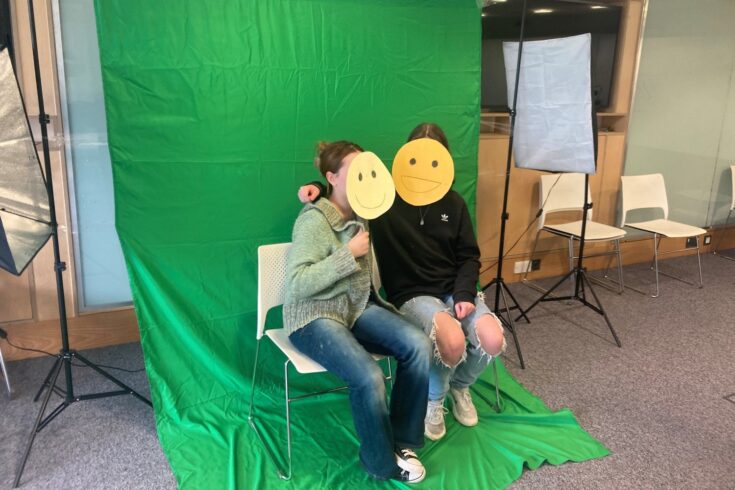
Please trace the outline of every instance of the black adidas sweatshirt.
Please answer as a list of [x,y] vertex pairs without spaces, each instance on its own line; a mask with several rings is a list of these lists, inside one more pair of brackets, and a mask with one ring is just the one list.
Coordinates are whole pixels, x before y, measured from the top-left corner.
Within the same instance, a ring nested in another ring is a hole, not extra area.
[[[477,283],[479,278],[480,254],[465,200],[457,193],[451,189],[442,199],[427,206],[414,206],[407,203],[397,195],[394,203],[388,212],[370,222],[371,237],[377,257],[381,280],[389,301],[397,307],[417,296],[427,295],[440,298],[451,294],[455,303],[464,301],[473,303],[477,294]],[[318,185],[324,194],[324,185],[312,183]]]

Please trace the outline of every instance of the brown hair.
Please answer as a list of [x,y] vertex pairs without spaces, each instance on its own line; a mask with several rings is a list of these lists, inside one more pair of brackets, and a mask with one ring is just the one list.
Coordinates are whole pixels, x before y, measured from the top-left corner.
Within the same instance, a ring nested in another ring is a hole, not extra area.
[[408,138],[407,141],[408,142],[421,138],[429,138],[437,141],[440,143],[449,151],[449,146],[448,141],[444,132],[438,125],[431,123],[421,123],[413,129]]
[[[316,150],[315,165],[326,179],[327,172],[337,173],[341,166],[344,158],[351,153],[364,151],[358,144],[342,140],[330,143],[326,142],[318,142]],[[331,195],[332,189],[331,184],[327,180],[327,196]]]

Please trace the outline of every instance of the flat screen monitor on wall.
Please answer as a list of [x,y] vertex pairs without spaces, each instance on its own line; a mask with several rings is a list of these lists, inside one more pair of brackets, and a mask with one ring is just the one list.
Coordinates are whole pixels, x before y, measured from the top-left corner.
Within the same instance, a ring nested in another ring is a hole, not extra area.
[[[610,105],[610,95],[615,63],[615,57],[622,7],[607,4],[570,0],[527,0],[527,7],[524,41],[539,40],[571,36],[586,33],[591,33],[591,69],[593,105],[602,110]],[[482,28],[483,33],[481,106],[484,111],[507,112],[509,108],[502,43],[506,41],[518,41],[520,32],[522,0],[493,1],[489,0],[483,9]]]

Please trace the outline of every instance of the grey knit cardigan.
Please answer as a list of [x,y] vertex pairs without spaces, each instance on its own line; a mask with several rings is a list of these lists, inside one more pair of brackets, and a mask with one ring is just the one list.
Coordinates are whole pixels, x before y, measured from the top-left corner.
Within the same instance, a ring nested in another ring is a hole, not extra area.
[[[294,225],[291,248],[287,259],[285,300],[283,310],[284,327],[289,334],[305,326],[316,318],[329,318],[350,328],[363,312],[369,298],[372,285],[372,253],[356,259],[346,245],[360,228],[368,230],[365,220],[344,220],[339,212],[328,199],[319,199],[316,203],[305,204]],[[380,305],[396,313],[396,309],[375,295]]]

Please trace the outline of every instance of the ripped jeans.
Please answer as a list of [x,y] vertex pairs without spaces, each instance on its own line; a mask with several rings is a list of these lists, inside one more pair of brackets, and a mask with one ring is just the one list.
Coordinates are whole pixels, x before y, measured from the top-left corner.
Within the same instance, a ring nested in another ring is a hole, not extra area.
[[[485,353],[480,344],[475,327],[476,320],[482,315],[487,314],[497,318],[485,304],[483,295],[478,295],[475,299],[475,310],[469,315],[460,321],[463,331],[468,342],[464,358],[458,365],[452,368],[442,362],[435,344],[429,377],[429,401],[443,400],[450,387],[458,389],[466,388],[473,384],[492,360],[492,356]],[[442,312],[447,312],[455,319],[454,302],[451,294],[440,299],[430,296],[418,296],[404,303],[399,309],[409,321],[419,326],[435,341],[435,336],[433,332],[435,314]]]

